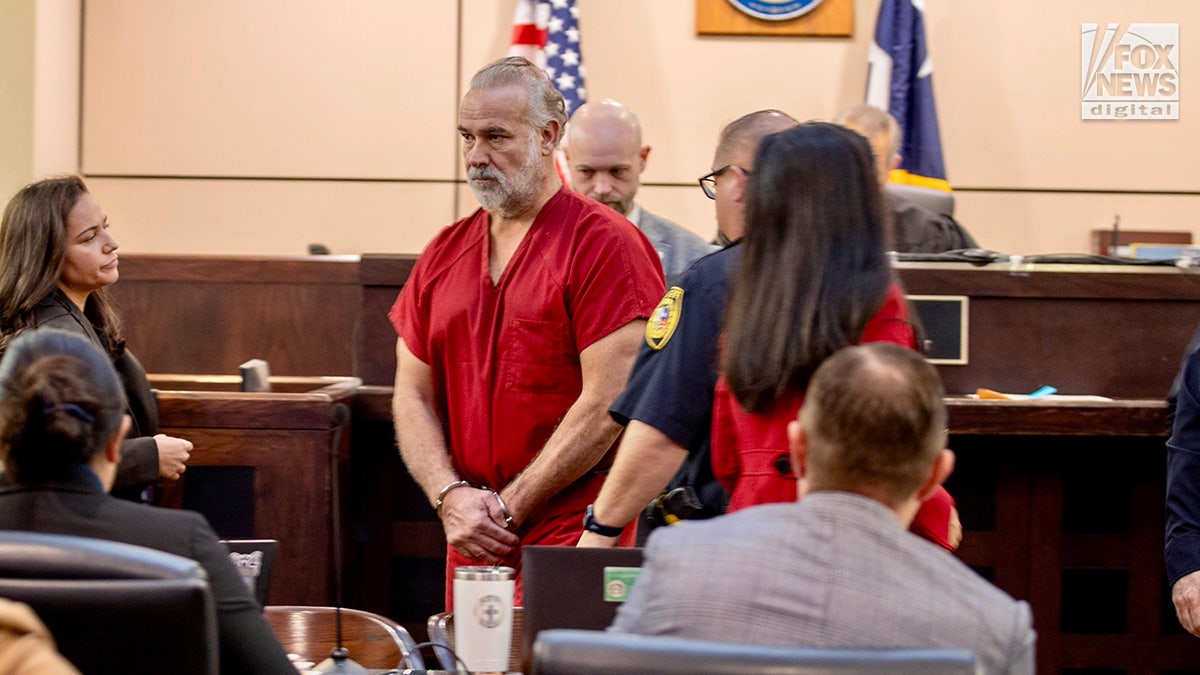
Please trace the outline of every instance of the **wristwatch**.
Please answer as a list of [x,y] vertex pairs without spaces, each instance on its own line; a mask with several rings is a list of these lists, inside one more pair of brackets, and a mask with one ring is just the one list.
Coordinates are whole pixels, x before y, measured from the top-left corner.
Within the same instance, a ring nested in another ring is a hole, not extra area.
[[594,515],[594,504],[589,504],[586,509],[585,515],[583,521],[583,526],[584,530],[606,537],[616,537],[621,535],[624,528],[604,525],[596,521]]

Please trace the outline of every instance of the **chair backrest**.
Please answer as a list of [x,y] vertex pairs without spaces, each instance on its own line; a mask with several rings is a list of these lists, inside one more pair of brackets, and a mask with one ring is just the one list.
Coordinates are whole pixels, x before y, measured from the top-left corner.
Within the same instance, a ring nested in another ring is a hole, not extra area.
[[[424,662],[416,650],[416,643],[404,627],[388,618],[362,610],[341,608],[342,646],[348,650],[349,658],[368,669],[424,669]],[[319,663],[325,660],[337,645],[337,610],[333,607],[311,606],[266,606],[264,616],[276,637],[287,652],[301,656],[303,660]]]
[[540,632],[534,646],[532,674],[537,675],[627,675],[646,673],[665,675],[724,675],[730,673],[785,675],[844,675],[854,673],[918,673],[936,675],[972,675],[977,672],[974,655],[968,650],[946,649],[835,649],[750,646],[674,638],[654,637],[596,631],[557,629]]
[[222,540],[230,552],[230,558],[241,577],[262,607],[266,605],[271,573],[278,543],[275,539],[241,539],[239,540]]
[[[451,651],[456,650],[454,632],[454,619],[453,612],[444,612],[428,617],[427,628],[430,642],[448,647]],[[513,624],[509,655],[508,671],[522,671],[523,607],[513,607]],[[456,665],[453,654],[434,646],[431,650],[444,670],[456,671]]]
[[155,550],[121,543],[71,536],[9,531],[0,533],[0,596],[29,604],[44,622],[63,656],[84,673],[180,673],[208,675],[218,672],[218,644],[215,609],[205,572],[196,561]]
[[885,183],[885,190],[890,194],[897,195],[931,211],[953,217],[955,202],[953,193],[948,191],[912,185],[892,183]]

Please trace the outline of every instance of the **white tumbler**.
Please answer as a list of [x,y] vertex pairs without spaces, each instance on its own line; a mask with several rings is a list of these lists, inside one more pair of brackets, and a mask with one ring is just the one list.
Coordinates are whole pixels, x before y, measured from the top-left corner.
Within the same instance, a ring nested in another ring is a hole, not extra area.
[[497,566],[464,566],[456,568],[453,588],[454,610],[455,651],[469,671],[476,672],[507,672],[512,634],[513,605],[515,582],[515,570],[509,567]]

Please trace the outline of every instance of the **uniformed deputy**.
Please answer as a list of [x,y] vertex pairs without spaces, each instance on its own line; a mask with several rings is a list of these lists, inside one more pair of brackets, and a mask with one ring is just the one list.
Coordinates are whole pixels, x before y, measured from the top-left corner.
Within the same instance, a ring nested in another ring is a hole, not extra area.
[[[729,271],[740,256],[740,248],[734,245],[696,261],[664,296],[647,323],[646,338],[625,391],[612,406],[609,414],[626,428],[612,468],[595,503],[588,510],[580,546],[616,546],[618,534],[660,495],[668,519],[683,516],[706,519],[724,511],[725,494],[713,478],[708,451],[714,391],[717,380],[717,350]],[[709,174],[699,180],[706,195],[715,200],[718,228],[735,243],[743,234],[745,186],[759,142],[765,136],[798,124],[796,120],[777,110],[762,110],[743,116],[723,128]]]

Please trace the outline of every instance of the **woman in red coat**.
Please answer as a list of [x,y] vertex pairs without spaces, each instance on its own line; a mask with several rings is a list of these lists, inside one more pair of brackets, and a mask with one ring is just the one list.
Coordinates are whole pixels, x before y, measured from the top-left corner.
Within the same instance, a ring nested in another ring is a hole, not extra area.
[[[788,461],[787,423],[796,418],[810,377],[824,359],[845,346],[882,340],[917,349],[917,337],[902,290],[894,280],[885,250],[887,238],[884,204],[876,179],[870,146],[862,136],[841,126],[811,122],[777,133],[762,140],[747,189],[745,252],[733,274],[724,324],[721,370],[714,407],[712,453],[714,473],[730,494],[729,512],[762,503],[796,500],[797,480]],[[952,498],[940,488],[917,516],[913,530],[949,549],[957,545]]]

